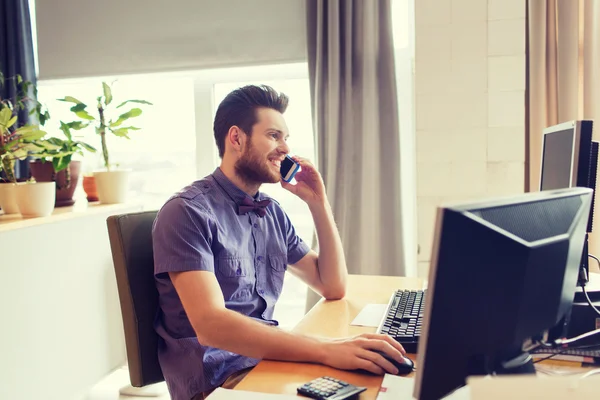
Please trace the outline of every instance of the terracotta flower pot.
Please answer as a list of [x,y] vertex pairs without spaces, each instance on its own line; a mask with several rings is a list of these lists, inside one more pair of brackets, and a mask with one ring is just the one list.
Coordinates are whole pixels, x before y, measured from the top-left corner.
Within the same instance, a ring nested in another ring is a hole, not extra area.
[[96,181],[95,183],[95,178],[92,174],[91,176],[84,176],[83,179],[83,186],[85,193],[86,193],[88,202],[98,201],[99,200],[97,192]]
[[55,203],[56,207],[69,206],[74,204],[73,195],[79,180],[81,165],[81,161],[73,161],[69,164],[70,178],[69,184],[67,184],[67,176],[65,170],[55,173],[51,162],[42,162],[38,160],[32,160],[30,163],[30,167],[31,173],[37,182],[56,182],[56,198]]

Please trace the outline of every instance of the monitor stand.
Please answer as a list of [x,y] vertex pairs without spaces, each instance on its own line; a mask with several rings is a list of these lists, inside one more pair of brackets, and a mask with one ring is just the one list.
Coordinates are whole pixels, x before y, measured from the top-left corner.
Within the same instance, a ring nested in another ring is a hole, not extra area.
[[467,376],[473,376],[500,375],[523,374],[535,374],[536,372],[531,355],[527,352],[522,350],[521,346],[504,350],[492,357],[480,354],[470,357],[467,367]]
[[529,352],[523,352],[522,350],[518,350],[509,358],[505,358],[505,361],[501,361],[499,366],[495,368],[495,374],[499,375],[522,374],[534,374],[536,373],[532,357]]

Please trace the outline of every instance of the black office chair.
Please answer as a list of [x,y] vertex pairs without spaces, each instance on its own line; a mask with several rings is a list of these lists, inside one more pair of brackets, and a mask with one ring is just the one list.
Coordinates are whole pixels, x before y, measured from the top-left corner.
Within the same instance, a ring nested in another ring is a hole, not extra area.
[[158,293],[155,285],[152,243],[152,225],[157,214],[156,210],[111,216],[107,220],[108,232],[114,265],[122,315],[131,386],[136,388],[127,387],[121,389],[121,394],[149,396],[165,394],[166,385],[151,385],[164,381],[157,354],[158,336],[152,326],[158,305]]

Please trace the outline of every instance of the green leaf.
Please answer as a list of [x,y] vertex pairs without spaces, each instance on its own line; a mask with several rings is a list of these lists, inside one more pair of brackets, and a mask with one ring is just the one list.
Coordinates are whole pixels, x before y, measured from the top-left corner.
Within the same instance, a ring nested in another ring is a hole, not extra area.
[[117,120],[109,125],[111,127],[116,127],[120,125],[126,120],[130,118],[136,117],[142,114],[142,110],[138,108],[134,108],[129,111],[125,113],[120,115]]
[[16,75],[17,84],[21,84],[23,81],[22,76],[19,74]]
[[113,97],[112,96],[111,87],[104,82],[102,82],[105,100],[105,104],[108,106],[111,102]]
[[40,139],[47,134],[46,132],[38,129],[40,128],[36,125],[27,125],[15,130],[15,134],[17,134],[23,140],[31,141],[35,141]]
[[88,111],[82,110],[80,111],[75,112],[75,113],[77,116],[83,119],[89,120],[91,121],[96,119],[87,112]]
[[16,150],[13,152],[12,153],[13,157],[20,160],[24,160],[29,154],[29,153],[26,148],[23,148]]
[[75,144],[79,145],[89,152],[94,153],[97,151],[94,147],[86,143],[82,142],[75,142]]
[[117,106],[116,108],[119,108],[124,105],[131,102],[136,103],[149,105],[153,105],[153,104],[147,101],[143,100],[126,100]]
[[50,119],[50,115],[48,111],[46,110],[45,112],[41,113],[40,113],[39,117],[40,125],[44,126],[46,122]]
[[85,109],[87,106],[86,104],[80,103],[79,103],[70,108],[70,111],[74,112],[74,113],[85,110]]
[[66,124],[70,129],[80,130],[89,126],[89,123],[88,123],[81,121],[74,121]]
[[65,124],[64,122],[60,121],[60,128],[63,132],[69,141],[72,140],[72,136],[70,131],[70,127],[69,124]]
[[66,96],[62,99],[57,99],[57,100],[66,102],[70,102],[78,104],[83,104],[81,101],[71,96]]
[[119,128],[117,129],[111,129],[111,132],[115,135],[119,137],[126,137],[128,138],[129,129],[127,128]]
[[9,128],[16,123],[17,119],[17,116],[14,116],[7,122],[6,127],[7,128]]
[[62,139],[54,137],[50,137],[50,138],[44,141],[45,142],[47,142],[53,145],[59,146],[59,147],[63,145],[64,141]]
[[5,122],[2,124],[7,124],[9,120],[10,120],[12,115],[12,111],[7,107],[0,110],[0,122]]
[[52,161],[55,172],[59,172],[67,168],[69,165],[71,161],[71,155],[70,155],[62,157],[55,158],[54,157]]

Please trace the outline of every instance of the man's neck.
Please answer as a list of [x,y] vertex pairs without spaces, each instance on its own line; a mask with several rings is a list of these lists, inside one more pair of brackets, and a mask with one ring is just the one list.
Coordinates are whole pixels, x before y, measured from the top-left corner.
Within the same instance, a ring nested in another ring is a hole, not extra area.
[[261,184],[259,183],[249,183],[241,178],[236,172],[234,166],[222,162],[219,168],[220,168],[224,175],[237,187],[252,197],[256,195],[260,188]]

